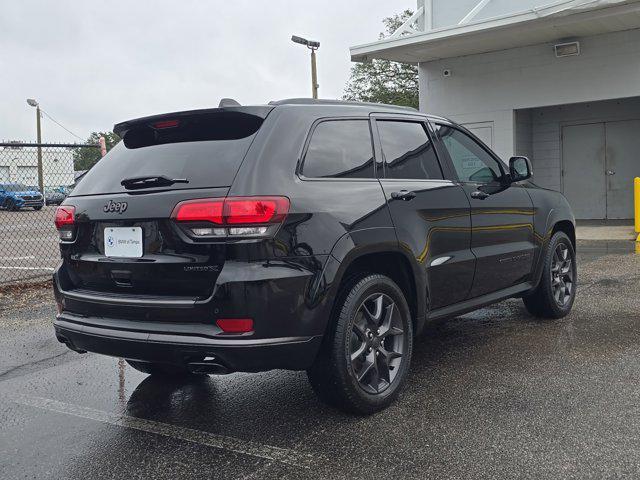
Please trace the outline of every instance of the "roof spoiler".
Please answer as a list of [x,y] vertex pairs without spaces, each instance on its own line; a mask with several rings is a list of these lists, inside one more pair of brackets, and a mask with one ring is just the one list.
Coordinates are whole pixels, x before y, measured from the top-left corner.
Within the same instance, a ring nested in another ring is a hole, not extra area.
[[[232,114],[258,117],[264,120],[274,107],[272,106],[244,106],[227,104],[227,105],[217,108],[187,111],[168,113],[146,117],[130,120],[116,124],[113,131],[122,138],[131,128],[149,125],[156,122],[160,122],[168,120],[181,120],[185,118],[202,115],[206,116],[220,114]],[[223,99],[223,101],[228,100],[237,104],[234,100],[228,99]]]
[[237,107],[241,106],[241,104],[235,100],[230,98],[222,98],[219,104],[219,108],[232,107]]

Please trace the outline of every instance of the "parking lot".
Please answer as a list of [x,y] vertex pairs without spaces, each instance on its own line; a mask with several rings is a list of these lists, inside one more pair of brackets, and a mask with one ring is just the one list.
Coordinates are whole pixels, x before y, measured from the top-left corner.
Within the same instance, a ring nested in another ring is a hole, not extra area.
[[2,292],[0,352],[0,478],[372,478],[571,478],[638,477],[640,473],[640,300],[640,256],[631,254],[632,242],[609,244],[596,242],[580,244],[580,290],[572,315],[560,321],[540,321],[529,316],[517,299],[432,326],[417,344],[409,384],[403,396],[390,409],[370,417],[350,417],[318,403],[303,373],[275,371],[261,374],[237,374],[171,383],[144,376],[118,359],[70,352],[56,342],[51,325],[55,310],[48,287]]
[[0,210],[0,284],[30,277],[48,275],[52,272],[58,263],[60,258],[57,242],[57,235],[53,221],[56,206],[45,206],[42,210],[24,209],[17,211]]

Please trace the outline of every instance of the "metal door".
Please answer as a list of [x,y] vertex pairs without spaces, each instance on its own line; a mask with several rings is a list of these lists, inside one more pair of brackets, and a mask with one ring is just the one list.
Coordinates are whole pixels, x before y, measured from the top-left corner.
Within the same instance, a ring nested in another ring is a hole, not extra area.
[[606,171],[607,197],[607,219],[626,219],[633,218],[633,179],[640,176],[640,120],[612,122],[606,124]]
[[563,128],[563,173],[564,193],[571,204],[577,219],[627,219],[633,217],[633,179],[640,174],[640,119],[629,121],[605,122],[585,125],[567,126]]
[[604,122],[585,125],[567,126],[563,127],[563,191],[571,206],[577,219],[601,219],[606,218],[606,207],[607,201],[606,182],[604,177],[605,167],[605,151],[606,139]]

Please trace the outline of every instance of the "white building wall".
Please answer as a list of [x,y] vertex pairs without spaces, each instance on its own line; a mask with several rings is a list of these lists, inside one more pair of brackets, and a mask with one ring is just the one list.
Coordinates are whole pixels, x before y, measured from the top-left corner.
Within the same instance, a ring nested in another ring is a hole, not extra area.
[[516,138],[516,143],[514,149],[514,155],[521,155],[533,159],[534,148],[533,147],[533,125],[532,110],[519,110],[515,112]]
[[[6,147],[0,149],[0,171],[3,181],[12,182],[29,183],[33,186],[37,186],[37,149],[33,147],[14,148]],[[45,187],[57,187],[70,185],[74,183],[74,171],[73,158],[70,152],[59,153],[59,149],[52,149],[42,148],[43,166],[43,183]],[[23,178],[27,171],[36,179],[32,182],[28,182]]]
[[[489,53],[441,60],[420,64],[420,110],[448,117],[463,124],[494,122],[493,147],[500,156],[506,159],[515,153],[515,110],[565,104],[640,96],[640,29],[621,32],[581,38],[582,55],[574,57],[556,58],[551,44],[544,44]],[[446,78],[442,75],[445,69],[451,69],[452,75]]]

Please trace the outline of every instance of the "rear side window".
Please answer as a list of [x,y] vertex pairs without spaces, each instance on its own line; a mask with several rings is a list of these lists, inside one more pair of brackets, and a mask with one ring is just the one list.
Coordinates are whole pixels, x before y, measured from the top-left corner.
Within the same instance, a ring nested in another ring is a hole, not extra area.
[[385,177],[393,179],[444,179],[443,175],[432,143],[423,124],[418,122],[377,120],[377,124],[382,148],[385,160]]
[[95,165],[82,179],[73,190],[72,196],[108,193],[130,192],[120,183],[126,179],[149,176],[163,176],[173,179],[187,179],[188,183],[176,183],[162,189],[182,189],[223,187],[230,186],[241,163],[263,121],[261,117],[233,112],[223,112],[184,118],[164,120],[153,124],[136,126],[127,131],[123,140]]
[[305,177],[312,178],[374,178],[374,162],[369,120],[339,120],[325,121],[318,124],[313,133],[309,143],[303,164],[302,172]]

